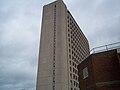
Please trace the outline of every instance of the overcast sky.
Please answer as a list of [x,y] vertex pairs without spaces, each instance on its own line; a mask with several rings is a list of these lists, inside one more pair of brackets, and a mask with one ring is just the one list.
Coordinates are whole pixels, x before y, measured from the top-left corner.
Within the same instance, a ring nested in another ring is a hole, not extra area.
[[[42,14],[42,6],[53,1],[55,0],[0,0],[0,90],[20,90],[24,88],[24,89],[29,90],[35,90],[36,79],[36,75],[38,58],[39,40]],[[91,48],[98,46],[116,42],[120,41],[120,0],[64,0],[68,8],[72,14],[86,36],[88,38],[90,45]]]

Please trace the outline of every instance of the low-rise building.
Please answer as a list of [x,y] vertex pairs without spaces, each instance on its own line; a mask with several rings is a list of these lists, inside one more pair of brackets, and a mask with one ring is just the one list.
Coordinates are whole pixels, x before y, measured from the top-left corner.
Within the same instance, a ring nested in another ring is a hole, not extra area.
[[88,57],[81,63],[78,66],[79,82],[79,84],[80,90],[120,90],[120,49],[114,49],[112,50],[106,51],[92,54]]

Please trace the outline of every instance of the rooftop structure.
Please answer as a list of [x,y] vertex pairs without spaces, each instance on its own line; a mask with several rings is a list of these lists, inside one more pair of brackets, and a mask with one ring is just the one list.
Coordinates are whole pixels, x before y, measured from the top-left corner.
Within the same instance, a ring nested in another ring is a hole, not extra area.
[[[98,47],[93,49],[94,51],[91,55],[86,58],[83,62],[78,65],[79,82],[79,84],[80,90],[120,90],[120,50],[119,46],[120,48],[120,43],[118,42],[119,43],[115,43],[103,46]],[[105,49],[102,48],[104,47]]]

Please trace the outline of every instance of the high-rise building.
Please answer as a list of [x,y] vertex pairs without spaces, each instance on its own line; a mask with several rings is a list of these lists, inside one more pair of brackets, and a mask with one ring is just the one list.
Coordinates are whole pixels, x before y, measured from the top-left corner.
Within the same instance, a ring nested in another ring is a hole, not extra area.
[[39,55],[38,69],[37,80],[37,84],[36,89],[39,90],[79,90],[78,73],[77,66],[89,53],[89,46],[88,41],[78,25],[73,17],[62,0],[58,0],[54,2],[44,6],[43,9],[42,25],[41,30],[40,50]]

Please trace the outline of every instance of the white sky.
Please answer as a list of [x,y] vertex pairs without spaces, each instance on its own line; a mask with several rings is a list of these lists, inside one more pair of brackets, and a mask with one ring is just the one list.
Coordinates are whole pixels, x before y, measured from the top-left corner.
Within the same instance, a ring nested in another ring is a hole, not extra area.
[[[39,41],[40,33],[41,20],[42,16],[42,6],[53,1],[55,0],[0,0],[0,90],[19,90],[23,88],[27,90],[35,90],[36,76],[36,72],[38,56]],[[90,44],[91,49],[92,48],[98,46],[116,42],[120,41],[120,0],[64,0],[69,10],[72,14],[84,33],[88,39]]]

